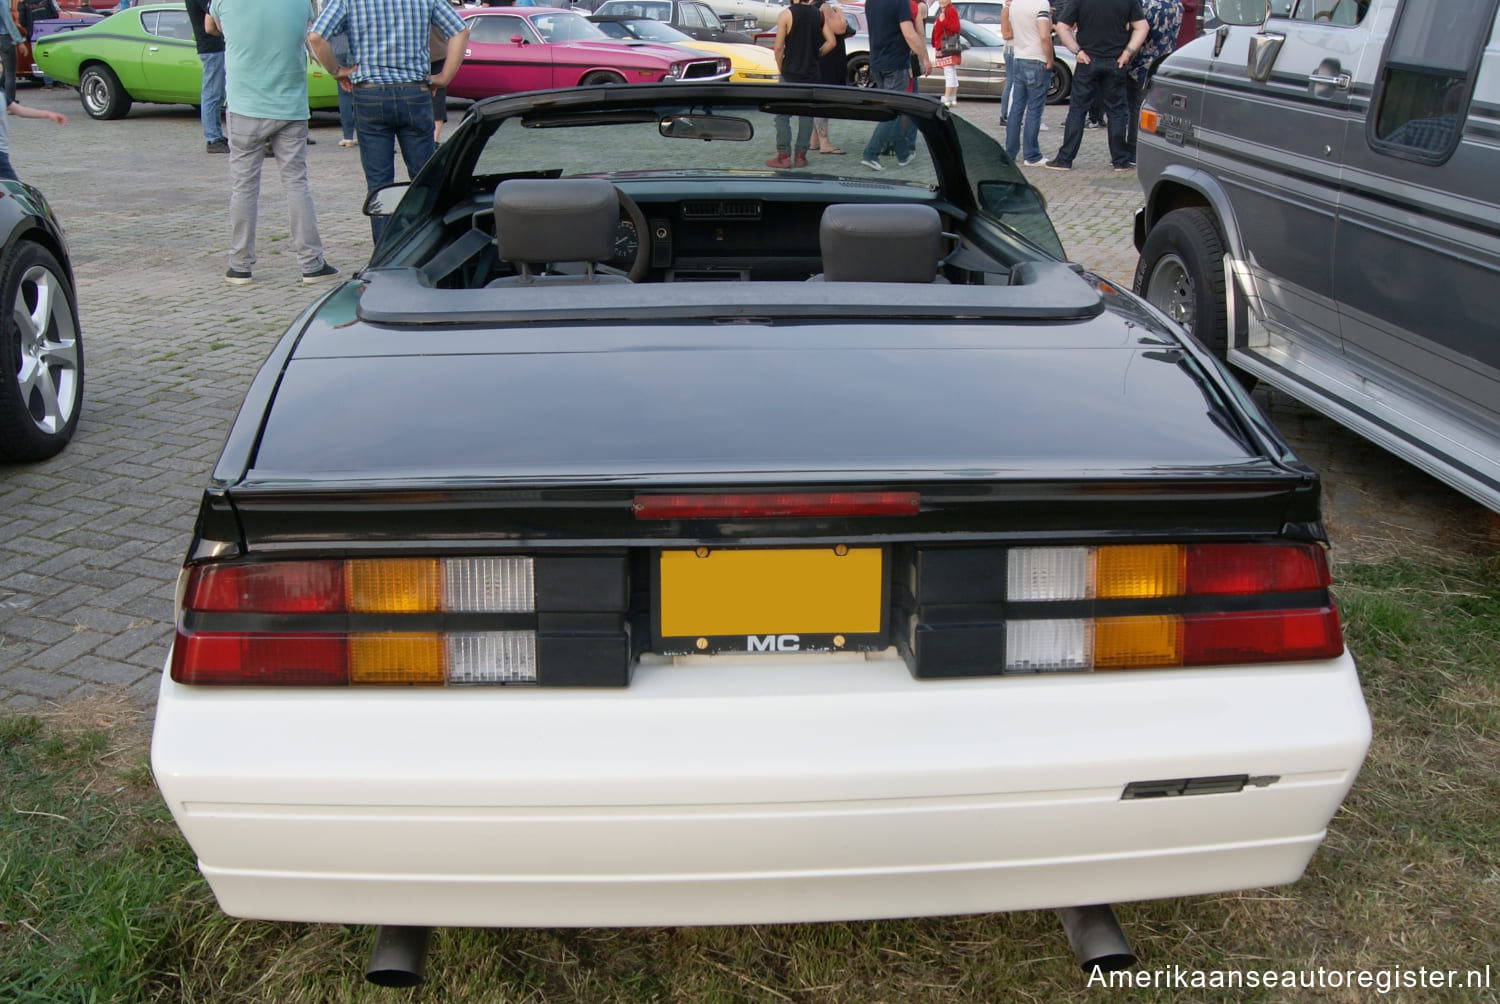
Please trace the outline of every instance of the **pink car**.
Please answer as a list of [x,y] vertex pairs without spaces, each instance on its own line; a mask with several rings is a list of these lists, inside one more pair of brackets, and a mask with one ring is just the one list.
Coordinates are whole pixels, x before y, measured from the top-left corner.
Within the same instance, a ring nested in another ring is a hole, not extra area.
[[451,96],[474,99],[523,91],[582,85],[655,82],[674,80],[701,82],[727,79],[731,71],[729,59],[673,46],[612,39],[581,15],[570,10],[536,7],[481,8],[462,12],[471,33],[463,65],[447,89]]

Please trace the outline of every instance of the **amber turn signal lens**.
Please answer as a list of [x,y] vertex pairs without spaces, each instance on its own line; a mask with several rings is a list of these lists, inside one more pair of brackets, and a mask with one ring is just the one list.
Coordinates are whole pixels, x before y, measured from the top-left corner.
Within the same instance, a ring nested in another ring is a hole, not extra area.
[[1157,133],[1160,118],[1159,113],[1152,109],[1143,107],[1139,112],[1138,123],[1139,131],[1153,134]]

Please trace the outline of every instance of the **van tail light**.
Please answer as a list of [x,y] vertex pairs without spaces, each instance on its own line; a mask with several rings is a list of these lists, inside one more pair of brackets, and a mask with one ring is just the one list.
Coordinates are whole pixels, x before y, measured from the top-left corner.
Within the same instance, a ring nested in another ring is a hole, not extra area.
[[1338,612],[1328,594],[1330,575],[1323,549],[1313,544],[1153,544],[989,549],[990,562],[1004,567],[979,574],[972,558],[959,550],[918,550],[915,561],[910,632],[903,647],[917,676],[968,676],[1001,673],[1076,672],[1286,662],[1334,658],[1344,651]]

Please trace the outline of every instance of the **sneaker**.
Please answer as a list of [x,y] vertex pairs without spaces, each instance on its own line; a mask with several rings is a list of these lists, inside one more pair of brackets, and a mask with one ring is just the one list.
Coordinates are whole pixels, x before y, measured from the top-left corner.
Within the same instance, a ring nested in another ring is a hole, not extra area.
[[1048,164],[1047,158],[1039,157],[1037,158],[1023,161],[1023,165],[1031,167],[1044,166]]
[[1039,131],[1050,131],[1050,127],[1044,122],[1040,122],[1039,125]]
[[779,153],[778,155],[765,161],[765,166],[780,169],[792,167],[792,161],[789,155]]
[[340,273],[339,269],[326,262],[318,268],[302,274],[302,284],[314,284],[337,277]]
[[859,162],[864,166],[874,171],[879,171],[883,170],[883,167],[877,159],[871,158],[864,158]]
[[338,145],[341,147],[349,148],[350,147],[355,147],[357,144],[356,140],[352,138],[340,139]]
[[802,153],[794,154],[792,165],[793,168],[806,168],[808,165],[806,154]]
[[1135,170],[1135,165],[1129,163],[1121,165],[1112,165],[1112,170],[1117,173],[1127,173]]
[[239,285],[247,285],[253,282],[251,271],[247,270],[240,270],[231,268],[226,271],[224,277],[224,281],[230,284]]
[[1102,129],[1105,128],[1105,123],[1101,122],[1086,122],[1085,129],[1092,130]]
[[211,154],[227,154],[229,150],[227,138],[222,138],[206,142],[206,153]]
[[1068,171],[1072,169],[1072,165],[1053,161],[1046,161],[1043,166],[1048,169],[1060,171]]
[[1004,126],[1008,125],[1008,117],[1004,114],[999,115],[999,125],[1003,127]]
[[916,158],[916,153],[913,151],[903,158],[898,157],[897,162],[898,166],[903,167],[909,166]]

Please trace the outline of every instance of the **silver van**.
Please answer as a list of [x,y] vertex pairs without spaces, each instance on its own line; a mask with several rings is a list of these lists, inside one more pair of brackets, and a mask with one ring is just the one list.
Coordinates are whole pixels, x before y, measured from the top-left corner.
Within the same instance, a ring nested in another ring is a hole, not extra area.
[[1137,162],[1146,200],[1136,219],[1137,290],[1245,375],[1286,392],[1500,512],[1500,33],[1494,0],[1217,0],[1219,27],[1174,53],[1160,65],[1141,111]]

